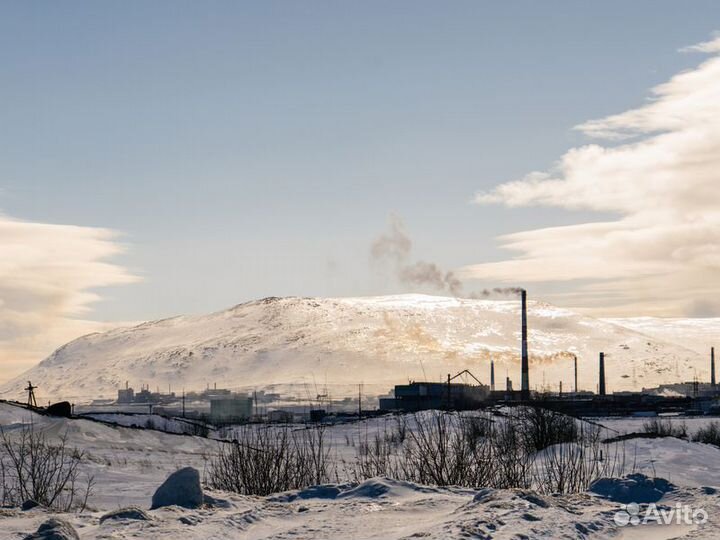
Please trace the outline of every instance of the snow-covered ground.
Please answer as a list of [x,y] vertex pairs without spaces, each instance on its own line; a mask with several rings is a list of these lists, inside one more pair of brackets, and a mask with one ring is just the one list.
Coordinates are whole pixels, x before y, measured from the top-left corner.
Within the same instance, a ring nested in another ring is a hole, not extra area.
[[[506,374],[518,384],[519,372],[520,308],[518,299],[480,300],[417,295],[400,295],[363,298],[271,298],[250,302],[206,316],[182,316],[86,336],[66,344],[28,372],[0,387],[0,398],[21,398],[28,379],[38,386],[39,401],[66,399],[80,405],[97,398],[114,398],[128,380],[131,386],[149,385],[151,389],[200,390],[212,384],[239,390],[263,389],[309,403],[322,393],[336,399],[357,396],[358,384],[363,383],[365,396],[385,394],[394,385],[413,380],[441,381],[449,374],[468,369],[488,384],[491,359],[495,361],[497,381],[503,381]],[[572,353],[578,356],[580,389],[595,390],[598,352],[605,351],[608,391],[620,391],[696,377],[708,381],[709,360],[705,346],[695,351],[696,339],[684,325],[680,331],[670,331],[658,321],[604,320],[591,318],[531,299],[528,309],[531,387],[555,389],[562,380],[566,389],[572,387]],[[701,326],[704,336],[720,331],[720,319],[713,319]]]
[[[569,538],[720,538],[720,528],[720,471],[713,464],[720,462],[720,448],[676,439],[630,439],[624,443],[628,460],[635,461],[635,471],[668,479],[677,486],[658,502],[666,508],[679,504],[707,510],[710,520],[704,525],[618,527],[613,518],[621,505],[591,493],[568,495],[540,495],[524,490],[441,488],[382,478],[370,479],[358,485],[336,484],[256,498],[206,489],[211,496],[226,502],[216,507],[193,510],[171,507],[149,511],[150,521],[99,521],[105,512],[130,505],[148,509],[153,492],[173,470],[190,465],[203,472],[207,456],[217,451],[220,442],[200,438],[125,427],[115,427],[87,420],[71,420],[43,417],[9,405],[0,404],[0,424],[9,435],[28,422],[51,436],[67,433],[69,445],[84,449],[89,460],[84,471],[95,476],[97,483],[88,511],[64,515],[77,529],[81,539],[107,538],[270,539],[347,539],[472,538],[502,539]],[[392,416],[327,427],[327,436],[335,460],[352,460],[358,442],[367,436],[392,430],[398,420]],[[0,508],[0,539],[22,539],[50,515],[43,509],[25,511]],[[642,431],[642,419],[600,419],[618,432]],[[693,419],[688,421],[690,432],[706,419]]]

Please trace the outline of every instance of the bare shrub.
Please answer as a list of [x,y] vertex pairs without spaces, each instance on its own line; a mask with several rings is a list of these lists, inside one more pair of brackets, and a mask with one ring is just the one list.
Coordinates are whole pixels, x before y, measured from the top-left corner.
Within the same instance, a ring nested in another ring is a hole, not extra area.
[[496,470],[493,476],[494,482],[487,487],[504,488],[529,488],[532,483],[532,468],[535,456],[534,452],[529,451],[526,443],[527,437],[523,431],[523,425],[514,418],[510,418],[505,422],[501,423],[491,434],[491,444],[493,448],[494,465]]
[[685,439],[688,437],[687,427],[685,422],[679,423],[674,423],[668,418],[660,418],[656,417],[646,421],[643,425],[643,429],[645,433],[654,435],[660,437],[673,437]]
[[541,493],[577,493],[585,490],[596,480],[603,477],[619,476],[627,472],[624,445],[601,442],[600,427],[584,423],[578,430],[575,442],[552,445],[546,448],[538,458],[533,485]]
[[249,426],[242,426],[239,431],[239,439],[222,445],[218,454],[210,459],[208,471],[208,484],[214,488],[249,495],[268,495],[276,492],[307,487],[328,482],[331,476],[329,449],[325,440],[325,428],[321,426],[310,429],[295,431],[288,426],[266,429]]
[[206,424],[198,422],[185,422],[183,429],[183,433],[191,435],[206,438],[208,438],[210,431],[210,427]]
[[575,418],[537,406],[530,406],[522,409],[518,417],[521,424],[525,444],[532,450],[540,451],[552,445],[577,441],[578,426]]
[[84,452],[67,446],[67,432],[60,436],[56,442],[49,441],[45,434],[34,429],[34,424],[25,424],[14,436],[0,428],[0,473],[3,503],[16,506],[29,499],[54,510],[65,512],[75,509],[84,510],[94,487],[94,478],[90,476],[81,478],[79,467],[84,459]]
[[[600,428],[552,412],[522,411],[517,415],[511,415],[496,423],[489,415],[471,415],[437,412],[428,412],[411,416],[405,442],[395,446],[382,431],[360,442],[356,450],[356,460],[347,469],[352,480],[359,481],[376,476],[389,476],[397,479],[442,486],[453,485],[475,488],[481,487],[534,489],[544,493],[571,493],[585,490],[595,479],[621,474],[626,470],[624,446],[601,442]],[[550,426],[552,418],[558,426]],[[535,446],[543,446],[539,453]]]
[[377,432],[370,441],[366,436],[365,440],[361,440],[356,447],[356,461],[347,469],[351,480],[359,482],[368,478],[379,476],[395,476],[394,465],[394,459],[396,452],[396,444],[392,441],[393,437],[385,432],[381,434]]
[[720,423],[717,421],[712,421],[704,427],[700,427],[693,437],[693,441],[714,445],[720,447]]

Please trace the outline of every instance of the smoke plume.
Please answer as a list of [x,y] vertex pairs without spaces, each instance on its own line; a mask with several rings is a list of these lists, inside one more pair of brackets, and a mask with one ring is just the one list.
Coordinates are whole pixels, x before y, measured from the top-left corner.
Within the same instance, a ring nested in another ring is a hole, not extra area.
[[371,260],[376,263],[389,264],[393,270],[396,278],[403,284],[428,287],[441,292],[446,292],[456,297],[481,298],[498,295],[518,295],[523,289],[512,287],[487,289],[477,292],[464,293],[463,283],[453,272],[444,270],[437,263],[422,261],[411,262],[412,241],[406,232],[402,220],[397,216],[391,215],[389,230],[381,235],[372,243],[370,251]]
[[504,295],[504,296],[511,295],[520,295],[524,289],[517,287],[507,287],[505,288],[500,288],[484,289],[480,291],[475,291],[470,293],[469,297],[478,299],[482,298],[486,298],[491,296]]

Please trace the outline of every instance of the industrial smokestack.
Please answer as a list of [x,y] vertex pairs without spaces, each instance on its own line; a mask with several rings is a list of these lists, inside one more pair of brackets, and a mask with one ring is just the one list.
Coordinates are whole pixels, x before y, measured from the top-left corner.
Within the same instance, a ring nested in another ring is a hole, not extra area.
[[491,391],[495,391],[495,379],[494,366],[494,362],[495,361],[491,360],[490,373],[490,389]]
[[605,371],[605,361],[604,352],[600,352],[599,359],[599,388],[598,392],[600,396],[606,396]]
[[577,375],[577,357],[578,356],[574,355],[574,390],[577,395],[578,390]]
[[714,347],[711,347],[711,385],[713,389],[716,387],[715,366],[715,362]]
[[527,293],[523,288],[521,291],[521,309],[522,313],[521,318],[521,330],[522,334],[521,341],[521,397],[525,400],[529,399],[530,386],[529,383],[529,367],[528,354],[527,331]]

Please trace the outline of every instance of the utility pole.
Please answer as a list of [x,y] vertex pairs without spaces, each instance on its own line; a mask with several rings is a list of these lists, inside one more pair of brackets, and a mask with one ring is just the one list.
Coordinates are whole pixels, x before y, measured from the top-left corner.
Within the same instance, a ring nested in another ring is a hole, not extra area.
[[186,403],[185,392],[185,391],[183,387],[182,394],[182,417],[185,418],[186,412],[185,401]]
[[38,387],[32,385],[31,381],[28,381],[28,385],[29,386],[24,389],[28,392],[28,400],[27,405],[33,407],[37,407],[37,404],[35,396],[34,391]]
[[362,417],[362,383],[358,385],[358,418],[361,419]]

